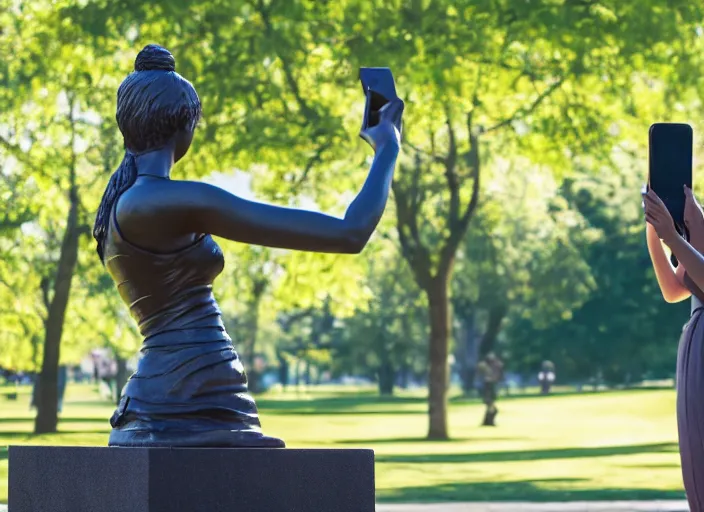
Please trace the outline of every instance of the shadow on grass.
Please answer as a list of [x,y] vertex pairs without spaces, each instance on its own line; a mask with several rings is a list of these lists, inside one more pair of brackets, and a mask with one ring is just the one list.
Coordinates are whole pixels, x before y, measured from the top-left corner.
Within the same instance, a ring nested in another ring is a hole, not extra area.
[[330,397],[306,399],[297,399],[293,394],[291,400],[282,400],[263,397],[256,397],[259,410],[267,414],[327,415],[395,415],[426,414],[425,409],[394,408],[389,406],[425,405],[425,399],[421,397],[382,397],[371,395],[356,396],[342,395]]
[[[519,400],[525,398],[539,398],[548,400],[552,398],[569,397],[580,397],[600,395],[608,395],[629,394],[641,392],[664,391],[672,390],[674,388],[659,386],[644,386],[632,388],[599,390],[587,389],[580,391],[572,390],[556,391],[546,395],[537,390],[524,392],[516,391],[509,395],[505,395],[503,390],[501,390],[498,401],[504,401]],[[477,396],[456,395],[449,398],[449,402],[459,404],[467,404],[480,402],[480,398]]]
[[678,469],[682,466],[678,463],[663,463],[657,464],[623,464],[619,465],[619,467],[631,469],[633,468],[642,469]]
[[311,407],[353,407],[363,405],[386,404],[425,404],[426,400],[422,397],[383,397],[371,394],[350,396],[347,394],[339,394],[341,395],[326,396],[319,398],[313,398],[309,399],[303,398],[299,399],[295,395],[291,395],[291,399],[282,399],[269,398],[265,395],[256,397],[258,403],[264,404],[268,407],[279,409],[286,409],[302,407],[306,406]]
[[7,438],[13,439],[18,438],[26,438],[41,437],[57,435],[75,435],[92,434],[109,435],[110,431],[109,427],[104,429],[71,430],[63,430],[59,429],[59,431],[55,433],[49,434],[34,435],[31,431],[4,431],[0,430],[0,440]]
[[337,444],[349,445],[370,444],[375,444],[410,443],[422,443],[426,444],[439,443],[461,443],[474,441],[475,442],[491,442],[514,441],[522,440],[517,437],[492,437],[470,438],[452,438],[448,440],[429,440],[424,437],[409,437],[407,438],[386,438],[364,439],[342,440],[334,442]]
[[6,446],[0,446],[0,462],[4,461],[8,459],[8,447]]
[[563,478],[559,479],[528,480],[495,482],[476,482],[472,483],[460,482],[431,486],[417,486],[403,487],[389,490],[377,489],[377,498],[379,502],[389,503],[398,502],[444,502],[520,501],[547,502],[572,501],[598,501],[684,499],[684,491],[674,490],[626,489],[564,489],[566,485],[574,484],[585,481],[577,478]]
[[79,399],[75,400],[65,401],[65,405],[85,407],[108,408],[114,408],[117,406],[109,400],[82,400]]
[[[109,418],[97,417],[93,418],[87,417],[89,418],[83,417],[79,418],[73,417],[65,417],[59,416],[59,423],[75,422],[76,423],[107,423]],[[34,422],[34,416],[33,414],[30,416],[24,417],[4,418],[0,417],[0,425],[5,424]]]
[[269,410],[263,406],[259,408],[260,414],[282,416],[287,415],[310,416],[368,416],[373,415],[414,416],[427,414],[425,412],[409,410],[373,409],[369,410],[361,409],[330,409],[314,410],[302,409],[298,410],[294,409],[284,411],[280,410]]
[[629,455],[647,453],[669,453],[678,451],[677,443],[658,443],[656,444],[649,444],[603,447],[554,449],[515,451],[505,451],[470,453],[422,454],[376,455],[376,463],[463,463],[488,462],[531,461],[553,459],[559,459]]

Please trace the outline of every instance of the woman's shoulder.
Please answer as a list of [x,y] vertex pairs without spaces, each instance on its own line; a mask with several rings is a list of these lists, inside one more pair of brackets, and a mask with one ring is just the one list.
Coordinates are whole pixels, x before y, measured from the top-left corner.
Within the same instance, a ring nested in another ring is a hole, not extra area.
[[194,232],[187,229],[185,220],[189,216],[193,188],[188,182],[160,179],[139,180],[119,197],[116,203],[114,213],[115,224],[122,237],[132,243],[150,250],[172,250],[192,241]]
[[233,197],[230,193],[216,186],[197,181],[175,180],[141,177],[137,182],[119,197],[115,207],[116,217],[120,224],[140,224],[145,221],[149,221],[153,224],[187,223],[202,212],[208,212],[221,209],[222,205],[229,205]]
[[114,216],[121,229],[126,232],[152,230],[158,230],[165,226],[178,211],[180,203],[174,195],[174,187],[170,179],[150,179],[138,179],[136,183],[122,194],[115,203]]
[[145,218],[153,218],[173,214],[188,207],[189,199],[197,190],[193,182],[189,182],[177,180],[159,179],[146,177],[138,179],[136,183],[121,195],[116,204],[116,214],[119,222],[139,221]]

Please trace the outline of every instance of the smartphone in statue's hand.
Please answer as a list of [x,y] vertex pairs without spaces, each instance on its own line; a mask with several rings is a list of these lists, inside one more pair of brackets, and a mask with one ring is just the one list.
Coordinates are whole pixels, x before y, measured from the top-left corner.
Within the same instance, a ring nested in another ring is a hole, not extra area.
[[[396,90],[393,76],[389,68],[368,68],[364,67],[360,69],[359,76],[366,99],[365,110],[362,126],[362,133],[368,128],[379,124],[379,111],[384,105],[397,98]],[[401,119],[399,118],[396,123],[399,133],[401,130]]]
[[685,201],[684,186],[692,187],[693,147],[693,131],[690,125],[675,123],[657,123],[650,126],[649,137],[649,186],[662,200],[668,209],[680,234],[686,236],[684,220],[684,213]]

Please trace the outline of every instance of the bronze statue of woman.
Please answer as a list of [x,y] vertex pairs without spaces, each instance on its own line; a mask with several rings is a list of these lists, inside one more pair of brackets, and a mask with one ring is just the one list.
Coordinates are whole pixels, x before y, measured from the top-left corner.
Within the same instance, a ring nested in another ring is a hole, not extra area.
[[171,168],[187,153],[201,114],[200,100],[192,85],[175,71],[174,57],[161,46],[148,45],[136,56],[135,69],[118,88],[116,120],[124,139],[125,157],[109,181],[98,210],[94,230],[98,253],[144,337],[142,356],[111,419],[110,446],[217,447],[284,447],[284,441],[263,434],[255,403],[248,391],[246,373],[221,320],[221,313],[212,291],[212,282],[224,268],[224,256],[212,235],[244,243],[296,250],[339,253],[360,253],[380,220],[387,201],[400,144],[399,127],[404,103],[396,98],[380,110],[380,123],[362,133],[376,152],[366,182],[342,218],[248,201],[206,183],[171,179]]

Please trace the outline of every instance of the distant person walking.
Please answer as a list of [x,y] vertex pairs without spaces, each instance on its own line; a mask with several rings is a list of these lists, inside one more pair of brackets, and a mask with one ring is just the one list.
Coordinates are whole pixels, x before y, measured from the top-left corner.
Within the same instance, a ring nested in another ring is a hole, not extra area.
[[546,395],[550,393],[553,384],[555,380],[555,368],[554,364],[550,361],[547,360],[542,362],[540,373],[539,371],[538,378],[541,389],[541,394]]
[[[677,365],[677,418],[680,454],[684,485],[691,512],[704,512],[704,411],[701,404],[704,393],[704,324],[701,320],[704,309],[704,240],[704,217],[701,207],[690,189],[685,186],[685,222],[688,239],[683,238],[676,230],[671,216],[665,205],[652,190],[643,193],[646,222],[646,235],[648,248],[659,287],[666,302],[670,303],[679,302],[691,297],[691,317],[680,338]],[[671,249],[673,257],[669,260],[663,248],[663,243]]]
[[482,399],[486,407],[485,413],[482,426],[495,426],[495,419],[499,409],[496,407],[497,393],[497,386],[503,379],[503,362],[492,351],[485,356],[484,360],[479,363],[477,370],[480,376],[482,385]]

